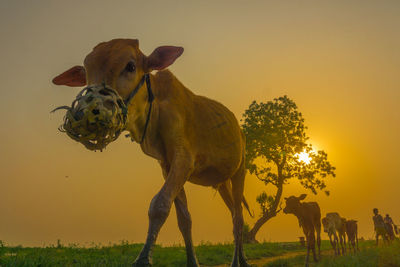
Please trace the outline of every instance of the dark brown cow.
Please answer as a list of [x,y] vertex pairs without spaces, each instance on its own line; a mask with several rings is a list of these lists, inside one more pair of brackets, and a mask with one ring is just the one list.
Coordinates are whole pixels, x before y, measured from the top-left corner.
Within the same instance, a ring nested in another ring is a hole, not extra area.
[[308,266],[309,262],[309,255],[310,249],[312,249],[314,261],[317,262],[318,260],[316,256],[315,249],[315,231],[317,235],[318,254],[320,258],[320,247],[321,241],[320,237],[321,229],[321,214],[319,205],[315,202],[301,202],[299,201],[304,200],[307,195],[303,194],[298,197],[292,196],[285,198],[286,202],[286,206],[283,210],[284,213],[289,214],[289,213],[293,214],[298,218],[299,224],[302,228],[307,240],[307,252],[305,266]]
[[349,247],[350,249],[350,243],[353,248],[354,252],[358,251],[359,250],[358,245],[358,230],[357,221],[355,220],[347,220],[345,225],[346,227],[346,231],[348,239]]

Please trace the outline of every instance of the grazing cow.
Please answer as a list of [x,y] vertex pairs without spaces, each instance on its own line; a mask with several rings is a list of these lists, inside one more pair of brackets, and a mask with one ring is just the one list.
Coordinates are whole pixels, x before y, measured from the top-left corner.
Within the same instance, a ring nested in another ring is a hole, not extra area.
[[346,231],[348,239],[349,247],[350,249],[350,243],[353,248],[355,254],[359,249],[358,246],[358,230],[357,221],[355,220],[347,220],[346,223]]
[[319,205],[315,202],[301,202],[299,201],[304,200],[307,195],[303,194],[298,197],[292,196],[285,198],[286,202],[286,207],[282,210],[286,214],[294,214],[297,218],[299,222],[299,226],[302,227],[304,233],[306,237],[307,245],[307,252],[305,266],[309,266],[309,255],[310,249],[312,249],[314,261],[317,262],[318,260],[316,256],[315,247],[315,231],[317,236],[318,253],[318,257],[320,257],[320,247],[321,241],[320,237],[321,227],[321,214]]
[[330,212],[332,213],[328,213],[325,215],[327,216],[322,219],[322,223],[324,228],[324,232],[325,232],[329,235],[330,242],[335,252],[335,255],[340,255],[340,252],[339,241],[342,249],[342,254],[344,254],[346,249],[346,241],[345,237],[346,231],[346,221],[345,219],[340,217],[340,215],[336,212]]
[[[245,172],[245,137],[233,113],[220,103],[205,97],[196,95],[184,86],[167,68],[183,53],[183,47],[162,46],[155,49],[148,57],[139,50],[139,41],[134,39],[115,39],[98,45],[85,57],[84,66],[75,66],[53,79],[54,83],[58,85],[77,86],[106,85],[116,91],[128,104],[128,120],[126,129],[134,141],[140,144],[142,151],[160,163],[165,181],[161,189],[152,200],[149,209],[149,225],[146,242],[133,266],[152,266],[151,254],[159,232],[169,214],[172,204],[175,205],[179,227],[185,242],[188,266],[199,266],[193,247],[191,229],[192,223],[190,214],[188,210],[184,184],[188,182],[204,186],[216,187],[232,214],[235,249],[232,266],[248,266],[243,251],[242,239],[243,223],[242,207]],[[127,173],[134,174],[133,166],[127,166]],[[150,73],[155,70],[159,71],[155,74]]]

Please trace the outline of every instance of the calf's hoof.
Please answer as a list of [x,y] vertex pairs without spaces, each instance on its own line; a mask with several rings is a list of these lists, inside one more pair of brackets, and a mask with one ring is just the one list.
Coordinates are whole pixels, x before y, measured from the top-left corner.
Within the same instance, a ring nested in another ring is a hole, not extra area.
[[256,265],[252,265],[246,262],[248,261],[245,260],[240,260],[240,267],[251,267]]
[[236,260],[232,262],[230,267],[240,267],[239,262]]
[[194,259],[193,259],[189,261],[187,261],[187,267],[200,267],[200,265],[195,257]]
[[236,262],[237,263],[233,263],[232,262],[231,267],[258,267],[255,265],[249,264],[246,262],[241,262],[240,264]]
[[137,259],[136,259],[132,266],[133,267],[151,267],[152,265],[152,263],[150,259],[146,258],[139,258]]

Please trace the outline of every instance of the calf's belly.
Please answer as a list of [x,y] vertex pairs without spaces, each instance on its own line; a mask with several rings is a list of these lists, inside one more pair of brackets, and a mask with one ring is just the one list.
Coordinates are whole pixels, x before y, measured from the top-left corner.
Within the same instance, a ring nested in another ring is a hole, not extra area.
[[196,172],[189,178],[189,182],[193,183],[194,184],[205,186],[212,186],[214,187],[224,182],[230,178],[230,175],[226,174],[224,174],[219,171],[214,167],[210,167],[205,169],[200,172]]

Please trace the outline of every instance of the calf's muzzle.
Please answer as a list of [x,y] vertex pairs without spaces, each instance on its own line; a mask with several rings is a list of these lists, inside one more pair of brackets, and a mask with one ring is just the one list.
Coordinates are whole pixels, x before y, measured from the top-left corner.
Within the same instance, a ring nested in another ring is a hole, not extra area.
[[67,109],[63,124],[59,128],[60,131],[67,133],[68,136],[84,145],[88,150],[102,150],[111,142],[117,139],[126,126],[127,116],[127,107],[122,99],[116,91],[104,84],[99,85],[91,85],[83,89],[77,96],[70,106],[63,106],[56,108],[53,112],[60,109]]

